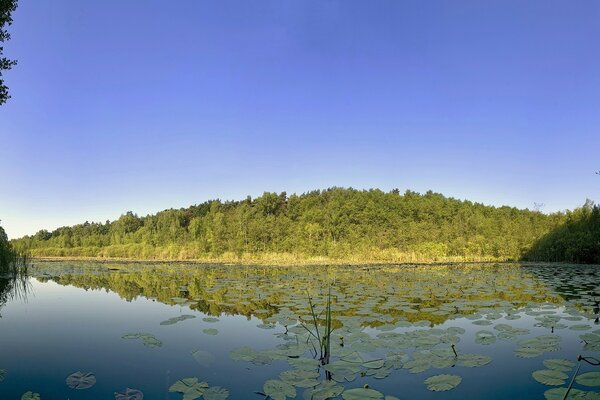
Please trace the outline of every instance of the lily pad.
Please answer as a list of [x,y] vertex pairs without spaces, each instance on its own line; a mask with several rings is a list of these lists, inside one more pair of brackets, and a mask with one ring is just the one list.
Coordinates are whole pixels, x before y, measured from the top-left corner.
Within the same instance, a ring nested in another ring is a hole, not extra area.
[[[563,387],[555,388],[547,390],[544,394],[546,400],[564,400],[567,392],[567,388]],[[571,388],[568,395],[566,399],[571,400],[586,400],[585,392],[577,389]]]
[[90,388],[96,384],[96,378],[94,374],[79,371],[70,375],[66,378],[66,382],[67,386],[73,389],[77,389],[81,390]]
[[308,389],[304,392],[303,397],[306,400],[325,400],[339,396],[344,390],[344,386],[338,385],[336,382],[326,381],[311,389]]
[[213,386],[205,390],[202,396],[204,400],[226,400],[229,396],[229,392],[227,389],[217,386]]
[[584,386],[595,387],[600,386],[600,372],[594,371],[593,372],[589,372],[578,375],[575,379],[577,383],[582,385]]
[[456,375],[443,374],[439,375],[432,376],[428,378],[424,381],[428,389],[432,391],[447,391],[455,388],[461,383],[462,379],[460,376]]
[[285,400],[287,397],[292,398],[296,397],[296,389],[290,384],[286,382],[279,380],[267,380],[263,386],[263,390],[266,395],[270,397],[274,400]]
[[477,367],[489,364],[492,360],[491,358],[485,355],[477,354],[460,354],[457,358],[456,364],[460,366],[467,367]]
[[196,318],[196,316],[192,315],[180,315],[182,316],[174,317],[173,317],[164,321],[160,322],[160,325],[172,325],[178,323],[176,322],[184,321],[190,319]]
[[40,395],[37,393],[33,393],[35,392],[28,391],[21,396],[21,400],[40,400]]
[[198,382],[198,378],[185,378],[176,382],[169,388],[169,392],[178,392],[183,394],[183,400],[194,400],[200,398],[209,386],[207,382]]
[[342,398],[345,400],[379,400],[383,399],[384,395],[380,392],[373,389],[367,388],[355,388],[353,389],[345,390],[342,394]]
[[567,372],[571,370],[575,365],[575,363],[565,359],[547,359],[543,361],[543,365],[547,368],[551,370],[555,370],[563,372]]
[[539,370],[533,372],[532,375],[535,380],[543,384],[553,386],[558,386],[563,385],[568,377],[565,373],[560,371],[554,370]]
[[207,328],[209,329],[203,329],[203,333],[207,334],[208,335],[213,335],[213,336],[218,334],[220,332],[216,329],[212,328]]
[[126,388],[124,391],[115,393],[115,400],[143,400],[144,396],[142,391],[136,389]]

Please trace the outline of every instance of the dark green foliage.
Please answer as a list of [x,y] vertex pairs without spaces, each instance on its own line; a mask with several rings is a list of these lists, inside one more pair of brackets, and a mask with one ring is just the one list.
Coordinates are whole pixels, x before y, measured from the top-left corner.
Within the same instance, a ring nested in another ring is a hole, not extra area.
[[248,198],[241,201],[210,201],[183,209],[171,209],[143,217],[128,212],[115,221],[103,223],[87,223],[57,229],[52,232],[45,231],[13,241],[15,247],[40,256],[76,256],[157,259],[255,258],[266,259],[274,255],[293,255],[297,260],[318,257],[359,262],[380,261],[413,261],[505,259],[516,260],[523,257],[539,239],[562,227],[582,211],[546,215],[538,212],[507,207],[496,207],[448,198],[430,191],[425,194],[408,191],[402,195],[397,191],[363,190],[332,188],[295,195],[267,193],[255,199]]
[[600,264],[600,207],[589,200],[584,204],[584,206],[573,211],[567,212],[564,223],[557,229],[550,232],[539,240],[524,256],[525,259],[535,261],[543,260],[582,263],[591,263]]
[[11,69],[16,64],[16,60],[10,60],[3,56],[3,48],[2,43],[10,39],[10,35],[4,27],[12,25],[12,19],[11,14],[16,10],[17,4],[17,0],[0,0],[0,105],[6,102],[10,97],[7,86],[4,84],[4,80],[2,78],[3,71]]

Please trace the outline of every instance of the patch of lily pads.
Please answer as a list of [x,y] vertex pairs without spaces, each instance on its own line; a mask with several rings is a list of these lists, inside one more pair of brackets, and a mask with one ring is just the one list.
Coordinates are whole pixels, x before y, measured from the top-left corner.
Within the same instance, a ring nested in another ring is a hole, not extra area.
[[161,347],[164,344],[153,335],[149,333],[129,333],[122,336],[123,339],[134,340],[138,339],[142,340],[144,346],[151,348]]

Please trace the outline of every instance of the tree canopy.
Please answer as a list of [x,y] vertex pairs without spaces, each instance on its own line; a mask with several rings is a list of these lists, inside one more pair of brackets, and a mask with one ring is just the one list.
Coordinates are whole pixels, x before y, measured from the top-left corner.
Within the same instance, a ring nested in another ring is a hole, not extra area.
[[[533,256],[532,250],[542,239],[568,225],[572,220],[580,218],[581,210],[549,214],[505,206],[496,207],[450,198],[430,191],[426,193],[371,190],[358,190],[350,188],[332,188],[299,194],[266,193],[255,199],[249,197],[240,201],[212,200],[186,208],[164,210],[153,215],[141,216],[129,211],[114,221],[94,222],[59,228],[51,232],[42,230],[35,234],[13,241],[14,247],[38,256],[77,256],[152,259],[181,259],[246,260],[290,257],[296,260],[341,260],[351,262],[503,260],[517,260]],[[593,205],[587,204],[584,209],[597,210]],[[589,258],[572,258],[583,263]],[[582,236],[580,240],[588,240],[589,236]]]
[[10,40],[10,35],[6,28],[12,24],[12,13],[17,9],[17,0],[0,0],[0,105],[4,104],[10,97],[7,86],[5,85],[3,77],[3,71],[10,70],[17,62],[14,60],[9,59],[3,56],[3,42]]

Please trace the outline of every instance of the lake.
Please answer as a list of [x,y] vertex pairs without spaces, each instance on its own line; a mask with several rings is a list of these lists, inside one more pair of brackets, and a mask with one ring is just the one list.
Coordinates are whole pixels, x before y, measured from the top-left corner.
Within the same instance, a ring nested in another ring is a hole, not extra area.
[[145,399],[324,399],[561,399],[577,370],[570,398],[600,399],[600,366],[591,365],[600,357],[600,327],[598,323],[600,294],[600,266],[495,264],[344,266],[309,266],[293,267],[138,263],[34,262],[24,292],[0,294],[0,399],[53,399],[87,400],[106,399],[134,400]]

